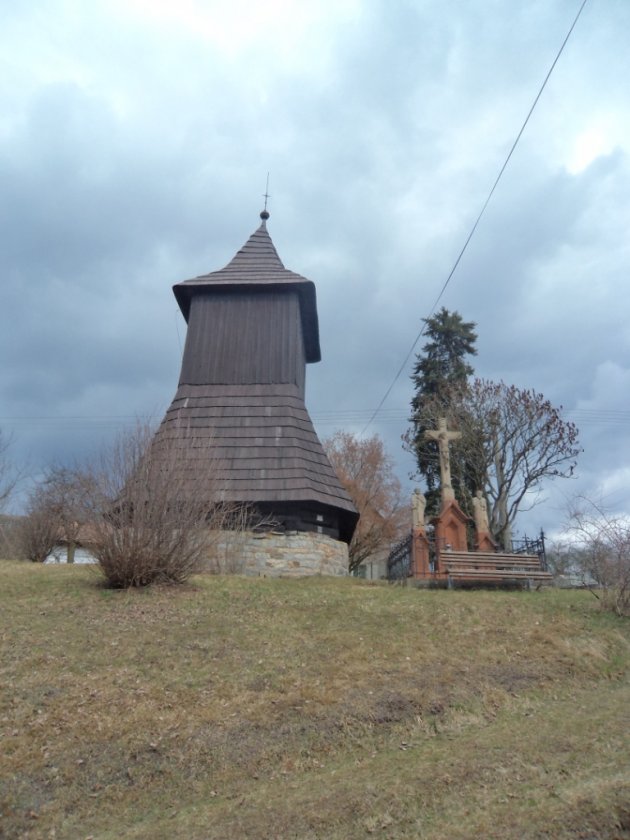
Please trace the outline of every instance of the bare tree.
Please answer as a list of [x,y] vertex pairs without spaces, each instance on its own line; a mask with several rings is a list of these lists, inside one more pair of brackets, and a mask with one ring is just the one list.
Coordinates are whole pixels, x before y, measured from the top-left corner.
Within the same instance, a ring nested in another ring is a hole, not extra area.
[[25,516],[20,519],[17,528],[17,540],[18,552],[20,556],[33,562],[44,562],[50,554],[60,538],[59,524],[51,505],[48,489],[45,485],[39,485],[32,492],[27,502]]
[[18,536],[18,525],[21,519],[17,517],[11,517],[0,514],[0,559],[14,559],[20,556]]
[[453,476],[456,495],[465,487],[475,486],[484,492],[488,506],[490,528],[494,537],[506,550],[510,550],[512,528],[519,511],[533,507],[540,500],[539,491],[544,480],[572,475],[580,451],[577,426],[562,419],[561,408],[555,408],[541,393],[481,379],[474,379],[471,383],[453,387],[425,403],[424,411],[435,422],[442,416],[448,416],[450,426],[462,431],[462,439],[455,444],[466,456],[459,461],[465,464],[466,476]]
[[41,562],[50,554],[55,545],[65,544],[67,563],[73,563],[80,532],[86,521],[87,513],[85,499],[87,480],[86,474],[78,468],[72,469],[66,467],[56,466],[49,469],[42,480],[31,493],[28,500],[26,514],[18,526],[20,553],[35,562]]
[[0,428],[0,514],[4,511],[15,489],[20,477],[9,457],[9,450],[11,441],[3,433]]
[[349,548],[349,570],[354,572],[365,559],[389,548],[402,537],[404,532],[410,530],[410,508],[403,503],[400,482],[395,474],[393,461],[386,452],[382,439],[377,435],[361,440],[351,433],[339,431],[323,442],[324,449],[343,486],[351,497],[360,515],[359,521]]
[[545,548],[545,553],[548,570],[557,578],[577,575],[580,567],[580,552],[576,545],[565,539],[555,539],[547,544]]
[[626,515],[615,515],[610,513],[601,502],[596,502],[584,496],[579,496],[570,502],[567,519],[566,530],[572,542],[579,550],[578,557],[583,575],[595,580],[601,588],[605,605],[620,615],[630,615],[630,518]]
[[136,430],[119,438],[115,445],[102,456],[98,464],[82,474],[84,490],[83,498],[87,508],[87,519],[92,536],[92,548],[108,586],[119,587],[142,586],[156,582],[181,583],[208,562],[218,533],[240,522],[237,505],[220,502],[218,490],[198,495],[189,481],[176,445],[163,434],[154,435],[148,426],[139,426]]
[[58,531],[58,541],[66,544],[67,563],[73,563],[78,540],[82,528],[85,524],[87,516],[85,501],[87,478],[86,474],[79,468],[72,469],[61,466],[56,466],[49,469],[45,477],[41,490],[44,506],[56,523]]

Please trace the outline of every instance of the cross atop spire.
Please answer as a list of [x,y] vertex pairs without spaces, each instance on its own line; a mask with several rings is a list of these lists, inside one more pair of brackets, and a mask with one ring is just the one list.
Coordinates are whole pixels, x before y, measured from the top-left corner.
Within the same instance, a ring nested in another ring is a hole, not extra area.
[[266,190],[263,196],[265,200],[264,207],[263,211],[260,214],[261,219],[264,221],[268,220],[270,214],[267,210],[267,203],[270,196],[268,192],[269,182],[269,173],[268,171],[266,182]]

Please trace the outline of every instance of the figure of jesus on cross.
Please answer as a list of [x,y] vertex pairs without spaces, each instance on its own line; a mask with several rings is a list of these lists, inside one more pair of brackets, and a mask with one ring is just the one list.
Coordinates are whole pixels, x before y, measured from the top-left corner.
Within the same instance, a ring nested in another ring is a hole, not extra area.
[[437,430],[427,430],[423,433],[425,438],[437,441],[439,449],[441,484],[441,491],[442,505],[448,500],[454,500],[455,497],[451,481],[449,446],[449,442],[461,438],[461,432],[448,431],[446,418],[439,418]]

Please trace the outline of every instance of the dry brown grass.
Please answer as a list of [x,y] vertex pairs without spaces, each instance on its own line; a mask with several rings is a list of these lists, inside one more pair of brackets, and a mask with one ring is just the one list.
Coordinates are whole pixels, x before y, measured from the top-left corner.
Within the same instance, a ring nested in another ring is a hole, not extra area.
[[115,592],[98,586],[98,577],[85,567],[46,567],[1,563],[0,836],[8,838],[323,838],[337,840],[375,835],[386,838],[630,838],[630,624],[600,611],[588,592],[423,592],[345,580],[264,580],[213,576],[197,577],[184,587]]

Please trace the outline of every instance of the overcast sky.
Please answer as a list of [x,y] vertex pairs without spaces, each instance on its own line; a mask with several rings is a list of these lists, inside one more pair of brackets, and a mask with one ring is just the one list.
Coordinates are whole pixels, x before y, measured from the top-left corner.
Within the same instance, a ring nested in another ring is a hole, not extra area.
[[[3,273],[0,304],[0,429],[13,435],[13,455],[35,475],[48,463],[85,457],[137,416],[161,418],[176,389],[186,328],[170,289],[174,283],[224,266],[259,224],[266,176],[270,172],[269,230],[284,265],[316,282],[323,360],[307,369],[307,406],[322,438],[339,428],[360,432],[388,388],[431,309],[566,34],[582,0],[205,0],[32,0],[0,4],[0,248]],[[584,452],[575,479],[549,488],[548,501],[523,518],[521,530],[554,529],[562,515],[563,494],[603,494],[610,509],[630,513],[630,49],[630,4],[625,0],[589,0],[461,264],[439,303],[478,323],[477,374],[541,391],[579,425]],[[400,447],[412,396],[410,360],[370,429],[384,437],[403,478],[414,465]]]

